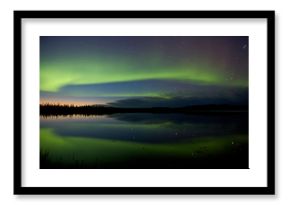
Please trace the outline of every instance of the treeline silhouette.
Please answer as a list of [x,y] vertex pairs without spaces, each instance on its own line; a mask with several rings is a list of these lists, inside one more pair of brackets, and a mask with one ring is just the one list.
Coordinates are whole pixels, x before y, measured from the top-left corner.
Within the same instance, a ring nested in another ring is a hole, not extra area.
[[225,112],[229,112],[227,113],[236,112],[248,112],[248,106],[234,105],[225,105],[227,104],[219,105],[212,104],[210,105],[197,105],[182,107],[174,107],[176,108],[168,107],[162,107],[140,108],[128,108],[114,107],[99,105],[87,105],[79,106],[71,105],[49,104],[40,104],[40,115],[44,116],[57,115],[99,115],[119,113],[202,113]]

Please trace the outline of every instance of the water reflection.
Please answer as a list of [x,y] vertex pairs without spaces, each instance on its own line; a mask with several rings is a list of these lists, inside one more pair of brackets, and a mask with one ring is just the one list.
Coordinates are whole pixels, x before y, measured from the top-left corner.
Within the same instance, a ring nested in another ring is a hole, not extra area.
[[224,115],[220,114],[210,115],[161,114],[130,114],[116,114],[108,116],[101,116],[97,115],[85,116],[78,115],[41,118],[41,128],[53,128],[54,132],[62,137],[71,136],[79,136],[103,139],[126,140],[133,140],[139,142],[153,143],[174,142],[180,141],[192,138],[196,138],[206,136],[218,137],[221,136],[229,136],[237,134],[247,134],[247,114]]
[[[48,163],[48,156],[42,156],[43,160],[42,164],[46,164],[43,168],[80,168],[80,160],[83,168],[204,168],[222,168],[226,167],[231,168],[248,168],[248,143],[248,117],[247,113],[226,113],[196,114],[192,115],[180,114],[121,113],[123,114],[103,115],[90,115],[88,116],[80,115],[45,117],[41,117],[40,121],[41,129],[41,151],[46,155],[50,155],[50,161],[61,161],[63,162]],[[241,162],[227,162],[234,157]],[[208,162],[213,161],[212,165],[204,162]],[[220,162],[215,162],[215,160],[220,160]]]

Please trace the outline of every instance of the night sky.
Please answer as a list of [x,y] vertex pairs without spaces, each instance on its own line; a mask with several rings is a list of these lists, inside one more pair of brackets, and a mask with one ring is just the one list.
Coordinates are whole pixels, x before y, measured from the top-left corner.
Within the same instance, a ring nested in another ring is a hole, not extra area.
[[222,37],[214,36],[107,36],[82,36],[78,37],[68,36],[41,36],[40,41],[40,93],[41,103],[53,103],[81,105],[86,104],[101,104],[122,107],[154,107],[158,106],[173,107],[204,104],[248,104],[248,36],[226,36]]

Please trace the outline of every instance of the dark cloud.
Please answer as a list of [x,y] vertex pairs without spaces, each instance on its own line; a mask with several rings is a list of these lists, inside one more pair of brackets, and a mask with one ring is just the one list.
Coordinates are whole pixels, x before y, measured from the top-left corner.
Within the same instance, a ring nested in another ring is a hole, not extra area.
[[228,86],[202,84],[190,81],[167,80],[161,79],[155,79],[153,80],[140,80],[120,82],[79,85],[67,85],[63,87],[57,92],[41,92],[41,98],[45,99],[49,98],[74,101],[84,100],[90,102],[107,102],[109,105],[119,107],[176,107],[193,105],[216,104],[248,104],[248,88]]
[[247,105],[248,103],[248,93],[246,92],[240,92],[242,93],[237,93],[236,98],[232,98],[220,97],[213,98],[207,97],[209,98],[191,97],[173,97],[169,99],[163,98],[154,97],[132,98],[121,100],[119,100],[115,102],[109,103],[110,106],[119,107],[181,107],[195,105],[221,104],[236,105]]

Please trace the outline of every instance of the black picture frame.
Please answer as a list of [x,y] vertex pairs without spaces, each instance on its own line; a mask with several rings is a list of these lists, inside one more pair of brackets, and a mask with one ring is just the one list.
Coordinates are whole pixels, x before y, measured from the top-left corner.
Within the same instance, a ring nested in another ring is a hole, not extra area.
[[[275,102],[275,11],[14,11],[14,194],[57,194],[121,194],[136,194],[140,195],[149,194],[153,195],[160,194],[216,194],[233,194],[237,195],[244,194],[275,194]],[[22,163],[21,159],[22,151],[21,147],[22,141],[22,96],[25,94],[21,92],[22,83],[21,79],[22,74],[21,61],[22,63],[21,43],[22,33],[21,29],[22,23],[22,19],[37,18],[43,19],[54,18],[144,18],[142,19],[151,18],[217,18],[221,19],[232,18],[237,19],[250,18],[267,19],[267,102],[267,152],[267,187],[26,187],[22,186]]]

